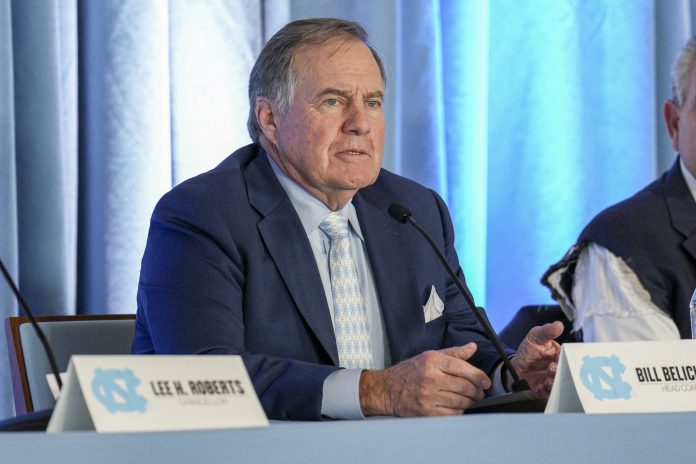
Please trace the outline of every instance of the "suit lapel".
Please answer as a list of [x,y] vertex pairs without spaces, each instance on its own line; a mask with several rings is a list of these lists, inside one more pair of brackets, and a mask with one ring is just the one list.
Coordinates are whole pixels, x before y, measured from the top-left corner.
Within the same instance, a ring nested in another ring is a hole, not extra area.
[[400,224],[389,216],[387,210],[391,200],[380,195],[377,187],[372,186],[360,191],[353,200],[362,230],[379,300],[392,362],[396,363],[421,351],[421,346],[414,340],[422,340],[424,320],[421,307],[419,287],[416,271],[407,265],[412,261],[408,254],[410,250],[406,224]]
[[673,227],[686,237],[681,246],[696,260],[696,205],[685,181],[682,176],[679,159],[675,163],[672,167],[666,174],[664,185],[665,197],[669,211]]
[[293,300],[306,322],[334,363],[338,366],[338,357],[333,327],[323,287],[310,245],[299,218],[289,198],[277,180],[263,151],[249,163],[245,172],[249,201],[264,217],[257,225],[260,234]]

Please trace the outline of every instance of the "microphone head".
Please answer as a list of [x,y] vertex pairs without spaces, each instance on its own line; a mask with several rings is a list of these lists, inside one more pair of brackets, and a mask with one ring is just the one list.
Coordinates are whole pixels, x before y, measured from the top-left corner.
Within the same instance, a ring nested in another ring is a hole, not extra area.
[[410,210],[405,206],[397,203],[393,203],[388,207],[388,211],[392,218],[402,223],[406,223],[411,216]]

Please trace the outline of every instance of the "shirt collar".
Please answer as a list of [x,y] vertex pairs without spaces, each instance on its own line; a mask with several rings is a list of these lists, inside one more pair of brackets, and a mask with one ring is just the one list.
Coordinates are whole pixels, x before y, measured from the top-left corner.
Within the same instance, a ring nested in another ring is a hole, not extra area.
[[[307,237],[316,230],[318,230],[319,224],[332,212],[327,206],[307,191],[293,179],[286,175],[280,168],[272,157],[266,154],[276,177],[287,194],[301,221]],[[351,199],[339,212],[343,213],[347,218],[353,230],[360,239],[364,241],[358,220],[356,211]]]
[[688,188],[694,201],[696,201],[696,179],[693,174],[689,171],[684,163],[682,158],[680,156],[680,166],[682,175],[686,182]]

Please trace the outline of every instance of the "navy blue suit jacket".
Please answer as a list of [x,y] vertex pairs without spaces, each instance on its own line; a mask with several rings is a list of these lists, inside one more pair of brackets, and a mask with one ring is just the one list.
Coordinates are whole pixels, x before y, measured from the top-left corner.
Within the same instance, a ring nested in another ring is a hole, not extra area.
[[[338,356],[329,310],[319,273],[306,235],[291,202],[275,176],[263,150],[257,145],[250,145],[235,152],[214,169],[178,185],[160,200],[153,214],[139,282],[136,331],[133,346],[133,353],[192,354],[241,354],[267,416],[277,419],[320,419],[323,380],[338,367]],[[408,206],[419,223],[429,232],[463,280],[453,243],[453,228],[445,205],[435,192],[382,169],[376,183],[359,191],[353,200],[361,226],[379,298],[391,360],[394,364],[427,350],[477,342],[479,349],[470,362],[489,373],[499,360],[488,338],[480,331],[477,321],[424,239],[409,226],[398,223],[389,216],[386,209],[394,201]],[[426,324],[422,312],[433,284],[445,305],[444,316]]]

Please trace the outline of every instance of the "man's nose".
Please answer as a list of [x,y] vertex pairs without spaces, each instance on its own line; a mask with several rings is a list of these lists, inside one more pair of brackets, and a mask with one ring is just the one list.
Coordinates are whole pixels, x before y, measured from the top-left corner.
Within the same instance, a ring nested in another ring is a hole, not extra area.
[[365,107],[362,103],[351,105],[348,109],[348,113],[343,128],[344,132],[350,133],[356,135],[365,135],[370,133],[372,125],[372,123]]

